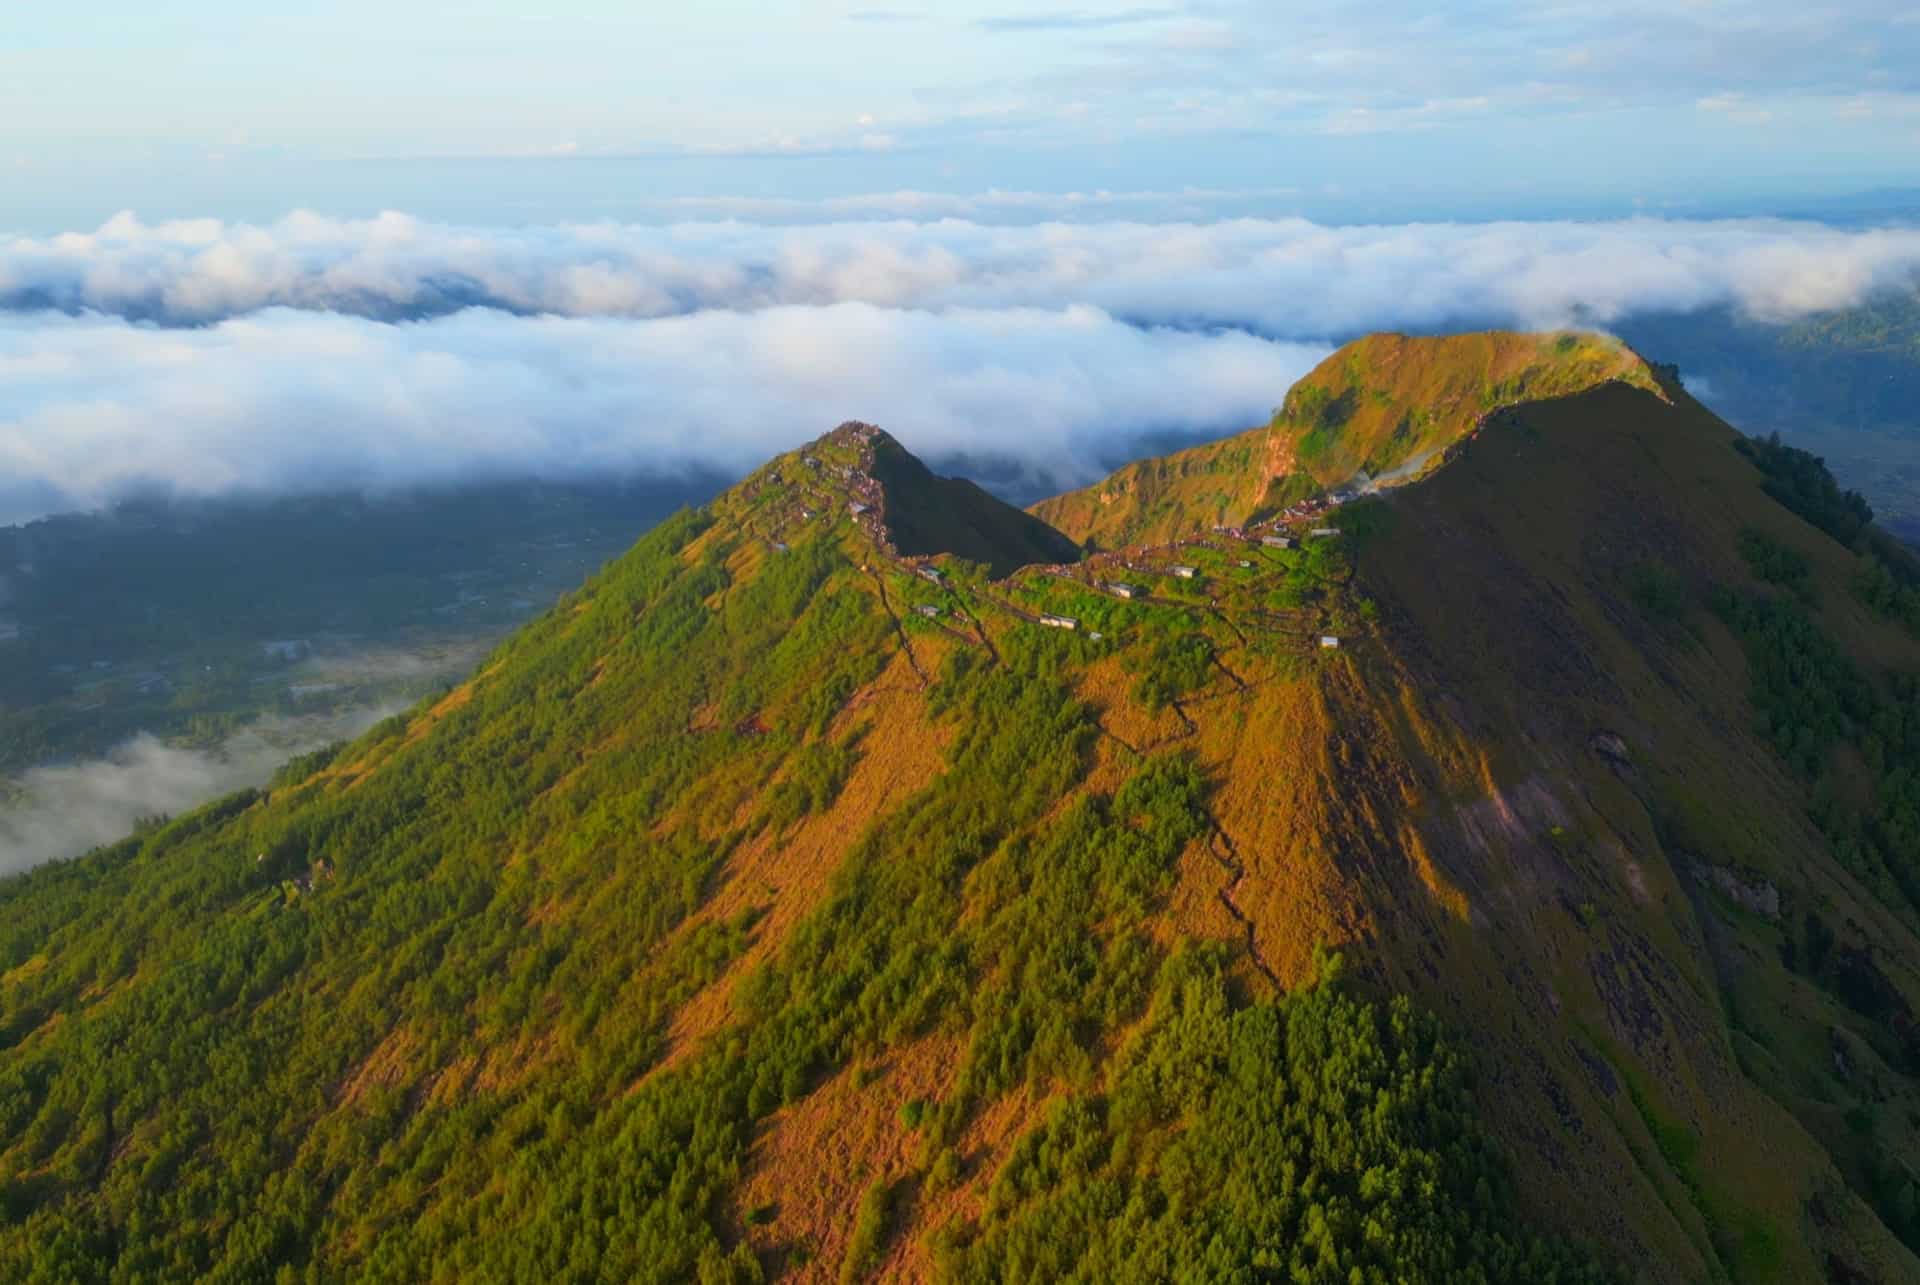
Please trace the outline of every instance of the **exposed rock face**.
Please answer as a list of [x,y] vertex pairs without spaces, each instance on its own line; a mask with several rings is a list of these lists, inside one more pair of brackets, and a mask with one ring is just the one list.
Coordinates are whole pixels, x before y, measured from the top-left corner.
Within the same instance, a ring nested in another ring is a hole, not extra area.
[[1743,910],[1771,920],[1779,920],[1782,901],[1779,890],[1765,879],[1750,879],[1734,869],[1716,865],[1696,866],[1696,873]]

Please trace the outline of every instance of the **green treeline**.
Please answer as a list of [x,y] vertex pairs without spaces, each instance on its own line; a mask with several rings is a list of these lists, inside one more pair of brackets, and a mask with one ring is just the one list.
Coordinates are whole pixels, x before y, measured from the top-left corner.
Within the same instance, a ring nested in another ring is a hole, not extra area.
[[[1842,861],[1869,886],[1920,911],[1920,777],[1911,766],[1920,760],[1920,676],[1892,675],[1876,685],[1836,646],[1800,602],[1781,597],[1721,591],[1712,606],[1746,646],[1752,699],[1760,718],[1760,731],[1813,789],[1813,815]],[[1871,799],[1862,806],[1840,778],[1832,754],[1841,745],[1857,751],[1872,779]]]
[[1212,641],[1204,633],[1192,633],[1154,636],[1135,664],[1138,671],[1132,694],[1150,709],[1157,712],[1182,697],[1205,686],[1214,675],[1214,649]]
[[[1810,788],[1810,815],[1840,859],[1862,883],[1911,917],[1920,912],[1920,772],[1920,675],[1892,674],[1875,679],[1862,672],[1823,631],[1805,605],[1804,581],[1770,541],[1746,539],[1742,549],[1760,579],[1803,590],[1800,598],[1720,590],[1711,605],[1743,643],[1750,669],[1750,691],[1761,731]],[[1806,910],[1797,939],[1790,930],[1782,957],[1864,1018],[1883,1057],[1906,1074],[1920,1073],[1920,1031],[1901,997],[1866,951],[1836,947],[1833,929],[1812,909]],[[1920,1180],[1900,1158],[1886,1154],[1868,1129],[1859,1139],[1865,1195],[1888,1226],[1910,1246],[1920,1248]],[[1842,750],[1864,767],[1869,787],[1863,791]]]
[[1763,476],[1763,488],[1770,497],[1848,547],[1852,547],[1873,520],[1872,508],[1858,492],[1842,491],[1820,457],[1782,443],[1777,433],[1765,438],[1740,438],[1735,447],[1755,462]]
[[[1857,492],[1841,490],[1819,456],[1780,443],[1777,433],[1767,438],[1743,438],[1735,445],[1762,469],[1764,490],[1773,498],[1856,553],[1856,566],[1848,587],[1854,596],[1880,616],[1893,620],[1920,637],[1920,559],[1889,535],[1872,526],[1873,510]],[[1761,579],[1786,586],[1804,599],[1811,597],[1810,570],[1804,558],[1754,531],[1742,536],[1742,551]]]
[[1329,979],[1273,1003],[1234,1004],[1223,981],[1219,954],[1196,952],[1177,956],[1162,969],[1149,1030],[1125,1049],[1105,1091],[1056,1100],[1044,1124],[1022,1139],[992,1184],[985,1223],[944,1237],[939,1261],[946,1277],[962,1282],[1033,1281],[1288,1280],[1298,1282],[1567,1282],[1611,1279],[1588,1255],[1515,1229],[1511,1183],[1501,1158],[1478,1131],[1463,1045],[1403,999],[1381,1005],[1350,996]]
[[[322,779],[277,787],[270,804],[242,795],[95,855],[0,885],[0,1209],[0,1276],[10,1279],[257,1278],[364,1270],[423,1280],[439,1269],[389,1238],[451,1192],[477,1190],[540,1137],[564,1146],[663,1052],[666,1017],[742,949],[751,918],[686,926],[735,836],[706,836],[672,806],[696,781],[726,771],[763,783],[816,734],[823,717],[885,662],[886,619],[859,591],[836,544],[817,541],[733,584],[725,540],[694,560],[681,553],[711,520],[693,513],[670,522],[493,657],[469,702],[447,711],[429,735],[408,741],[406,721],[376,729],[326,765],[348,775],[361,755],[381,761],[350,789]],[[422,1098],[440,1076],[478,1086],[428,1106]],[[720,710],[715,731],[689,735],[689,712],[709,703]]]

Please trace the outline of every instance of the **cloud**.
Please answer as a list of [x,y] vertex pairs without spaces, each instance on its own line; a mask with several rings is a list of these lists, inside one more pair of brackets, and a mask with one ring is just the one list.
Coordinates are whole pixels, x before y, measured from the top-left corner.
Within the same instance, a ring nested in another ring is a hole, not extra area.
[[1404,0],[1336,0],[1311,7],[1278,5],[1261,0],[1215,0],[1206,7],[1208,21],[1232,28],[1234,39],[1213,44],[1210,58],[1169,59],[1158,35],[1116,36],[1108,47],[1109,63],[1080,70],[1090,84],[1180,92],[1211,86],[1236,96],[1264,86],[1287,85],[1319,97],[1328,112],[1390,108],[1406,97],[1416,101],[1490,95],[1504,108],[1532,100],[1541,87],[1554,88],[1553,106],[1587,113],[1685,103],[1729,91],[1824,98],[1848,96],[1865,84],[1900,90],[1920,88],[1918,28],[1895,21],[1911,7],[1888,0],[1853,0],[1814,7],[1775,0],[1675,5],[1648,0],[1627,0],[1607,6],[1517,5],[1498,0],[1473,0],[1441,10]]
[[1756,106],[1739,93],[1721,93],[1703,97],[1697,100],[1695,105],[1700,111],[1719,115],[1732,122],[1743,124],[1766,124],[1774,118],[1771,111]]
[[[1257,421],[1331,343],[1369,330],[1614,323],[1637,314],[1727,306],[1766,320],[1840,307],[1917,279],[1920,228],[1847,229],[1772,220],[1423,224],[1332,227],[1297,219],[994,225],[954,218],[763,226],[742,222],[481,229],[435,224],[396,214],[346,222],[300,213],[265,227],[203,220],[151,225],[121,215],[94,233],[0,242],[0,522],[100,504],[149,487],[196,495],[355,487],[377,489],[497,478],[741,471],[847,417],[881,422],[925,455],[1003,469],[1012,485],[1078,483],[1146,438],[1223,431]],[[1034,194],[989,193],[971,200],[1020,202]]]
[[[443,315],[477,305],[519,314],[651,318],[857,302],[893,309],[1061,309],[1086,304],[1146,325],[1227,326],[1303,340],[1469,319],[1506,324],[1605,323],[1634,312],[1728,305],[1766,319],[1852,304],[1871,292],[1909,283],[1920,264],[1920,227],[1851,230],[1780,220],[1440,223],[1333,227],[1298,219],[992,225],[950,215],[973,209],[1043,204],[1034,193],[990,193],[964,198],[895,192],[868,205],[928,220],[836,221],[850,206],[825,203],[829,222],[773,227],[737,221],[652,225],[592,224],[490,230],[439,224],[392,213],[355,221],[299,213],[267,226],[198,220],[150,225],[122,214],[92,233],[0,240],[0,309],[86,311],[177,325],[205,324],[279,306],[388,320]],[[738,215],[801,213],[800,203],[738,200]],[[1052,197],[1098,210],[1126,194]]]
[[261,785],[288,758],[336,740],[354,737],[393,710],[365,709],[327,716],[264,719],[242,729],[214,751],[173,747],[141,733],[101,758],[80,763],[31,769],[14,782],[15,795],[0,811],[0,877],[49,861],[70,857],[125,837],[142,818],[177,814],[238,789]]
[[1090,31],[1167,21],[1181,16],[1181,10],[1164,7],[1141,7],[1110,13],[1100,13],[1080,11],[1056,11],[1017,15],[988,17],[977,20],[975,25],[982,30],[1003,33],[1024,33],[1042,31]]
[[485,308],[403,325],[279,308],[192,329],[163,329],[99,315],[0,316],[0,522],[19,521],[56,509],[92,507],[152,487],[187,495],[401,487],[494,478],[742,472],[850,417],[880,422],[924,455],[1011,461],[1027,475],[1063,483],[1091,479],[1117,443],[1170,429],[1222,431],[1258,421],[1327,349],[1233,332],[1204,333],[1133,326],[1092,307],[905,310],[848,302],[654,318],[518,317]]

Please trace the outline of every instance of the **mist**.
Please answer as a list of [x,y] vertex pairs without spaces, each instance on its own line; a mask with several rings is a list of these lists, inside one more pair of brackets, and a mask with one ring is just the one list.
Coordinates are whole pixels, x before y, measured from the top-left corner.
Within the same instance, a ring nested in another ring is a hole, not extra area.
[[57,509],[87,509],[154,488],[182,496],[366,489],[504,479],[740,474],[852,417],[880,423],[922,454],[996,456],[1057,487],[1092,479],[1108,444],[1174,425],[1225,432],[1264,419],[1289,385],[1327,353],[1324,345],[1131,326],[1095,308],[909,311],[849,303],[652,319],[518,317],[485,308],[403,325],[281,308],[196,329],[170,330],[99,316],[0,317],[0,521],[21,522]]
[[212,751],[171,746],[148,734],[136,735],[100,759],[31,769],[15,780],[13,797],[0,807],[0,877],[50,861],[72,857],[127,836],[143,818],[179,814],[235,790],[264,784],[276,769],[293,756],[360,734],[394,708],[361,708],[328,715],[264,718],[238,731]]

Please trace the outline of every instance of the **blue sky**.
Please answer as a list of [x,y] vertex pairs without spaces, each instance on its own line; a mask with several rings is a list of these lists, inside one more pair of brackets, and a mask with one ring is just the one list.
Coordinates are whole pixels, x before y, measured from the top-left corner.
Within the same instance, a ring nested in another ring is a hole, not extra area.
[[1737,211],[1843,191],[1920,184],[1920,11],[1901,3],[1693,2],[1407,4],[1403,0],[1299,6],[1237,0],[1035,8],[973,1],[924,6],[713,0],[698,5],[337,0],[302,15],[230,0],[94,1],[86,6],[9,5],[0,29],[0,229],[37,232],[95,225],[116,210],[264,219],[297,207],[354,215],[392,206],[451,220],[499,222],[633,216],[633,205],[675,195],[825,196],[901,190],[1210,191],[1216,211],[1354,218]]

